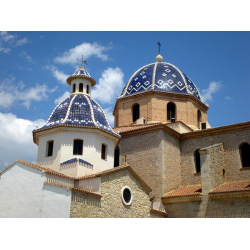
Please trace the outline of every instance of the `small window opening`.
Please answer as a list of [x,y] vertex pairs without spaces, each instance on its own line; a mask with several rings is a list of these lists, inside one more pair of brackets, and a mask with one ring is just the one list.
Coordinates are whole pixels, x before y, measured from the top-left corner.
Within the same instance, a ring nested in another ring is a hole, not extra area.
[[73,84],[73,94],[76,90],[76,84]]
[[83,140],[74,140],[73,151],[73,155],[82,155],[83,147]]
[[175,105],[172,103],[168,103],[167,106],[167,120],[171,120],[171,118],[175,118]]
[[250,145],[248,143],[244,143],[240,146],[240,150],[241,156],[242,166],[243,168],[248,167],[250,167]]
[[197,127],[200,128],[201,117],[201,113],[199,109],[197,112],[197,124],[198,122]]
[[198,148],[195,152],[195,163],[196,173],[200,173],[201,171],[200,156],[200,154]]
[[125,205],[131,205],[133,197],[133,194],[131,188],[130,188],[127,186],[126,186],[122,188],[122,201],[123,201]]
[[89,85],[87,85],[87,90],[86,91],[88,95],[89,93]]
[[118,167],[119,165],[119,161],[120,151],[118,145],[114,152],[114,167]]
[[118,115],[117,113],[116,120],[116,127],[118,127]]
[[49,141],[48,143],[47,141],[48,152],[47,153],[47,157],[54,155],[53,154],[53,145],[54,141]]
[[135,104],[133,107],[133,122],[135,122],[138,118],[139,120],[140,114],[140,105],[139,104]]
[[83,92],[83,83],[80,83],[79,86],[79,92]]
[[106,145],[104,144],[102,144],[101,155],[101,159],[104,159],[105,161],[106,157]]

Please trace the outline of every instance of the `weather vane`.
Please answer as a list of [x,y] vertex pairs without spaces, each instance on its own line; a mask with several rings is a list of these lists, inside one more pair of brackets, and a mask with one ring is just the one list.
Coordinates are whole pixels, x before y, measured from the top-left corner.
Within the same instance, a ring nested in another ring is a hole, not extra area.
[[88,65],[86,60],[85,62],[83,59],[83,54],[81,60],[77,59],[77,60],[81,61],[81,67],[82,66],[84,65],[82,65],[84,62],[87,66]]
[[160,55],[160,46],[161,46],[160,42],[156,43],[158,44],[159,53]]

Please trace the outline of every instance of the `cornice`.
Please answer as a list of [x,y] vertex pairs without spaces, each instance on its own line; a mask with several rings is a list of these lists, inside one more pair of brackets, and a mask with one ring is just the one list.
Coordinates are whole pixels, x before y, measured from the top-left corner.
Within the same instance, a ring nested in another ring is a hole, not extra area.
[[39,143],[39,137],[42,136],[48,135],[60,132],[80,132],[95,133],[105,137],[114,141],[118,144],[120,137],[114,134],[108,132],[97,127],[93,127],[77,126],[78,125],[72,126],[63,124],[59,124],[59,125],[46,128],[39,130],[33,130],[33,142],[38,145]]
[[166,204],[178,203],[189,202],[197,201],[201,201],[202,197],[201,193],[196,195],[188,195],[184,196],[172,197],[161,198],[162,202]]
[[212,199],[224,199],[237,198],[241,198],[250,197],[250,190],[244,190],[240,191],[236,191],[224,192],[213,193],[209,193],[209,197]]
[[[229,133],[237,132],[246,130],[250,130],[250,121],[246,122],[229,125],[213,128],[209,128],[205,130],[198,130],[186,133],[181,134],[178,132],[172,129],[165,124],[158,124],[151,126],[138,128],[138,129],[128,131],[120,132],[119,133],[122,137],[122,139],[134,136],[141,135],[148,133],[150,133],[162,130],[164,131],[175,138],[181,141],[200,138],[205,137],[212,136]],[[119,127],[115,129],[119,131]]]

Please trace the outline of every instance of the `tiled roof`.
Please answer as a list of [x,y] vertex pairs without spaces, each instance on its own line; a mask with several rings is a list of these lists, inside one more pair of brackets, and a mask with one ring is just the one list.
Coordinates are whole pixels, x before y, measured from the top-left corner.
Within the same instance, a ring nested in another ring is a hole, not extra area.
[[250,191],[250,180],[245,180],[247,181],[237,181],[226,183],[216,188],[209,192],[209,194],[225,193],[230,192],[248,191]]
[[75,94],[68,97],[59,103],[55,108],[51,114],[47,122],[41,127],[33,130],[33,133],[49,128],[53,127],[57,127],[58,125],[63,126],[87,127],[94,128],[98,128],[119,137],[111,128],[105,113],[99,104],[88,95],[86,94]]
[[183,73],[175,66],[169,63],[163,62],[160,63],[156,62],[157,63],[152,63],[144,66],[136,71],[129,80],[122,92],[121,97],[127,96],[147,91],[154,90],[168,92],[178,93],[192,95],[198,99],[198,100],[202,101],[202,98],[197,87],[188,76]]
[[164,195],[162,198],[178,197],[189,196],[200,195],[201,193],[201,185],[197,185],[193,186],[187,186],[179,188]]
[[127,132],[129,131],[138,130],[144,128],[157,126],[158,125],[162,123],[154,123],[152,124],[146,124],[138,125],[130,126],[126,126],[112,129],[114,130],[112,131],[115,131],[117,133],[119,130],[119,133]]

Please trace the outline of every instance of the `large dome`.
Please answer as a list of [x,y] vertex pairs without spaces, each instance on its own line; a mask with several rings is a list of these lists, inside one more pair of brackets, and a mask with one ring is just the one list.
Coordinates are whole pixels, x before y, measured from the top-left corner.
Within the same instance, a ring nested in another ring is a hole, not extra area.
[[153,90],[169,92],[185,94],[193,95],[202,102],[202,98],[197,88],[190,78],[179,70],[176,66],[166,62],[161,62],[162,58],[159,54],[156,58],[156,62],[144,66],[135,72],[131,77],[122,92],[120,97],[124,97],[146,91]]
[[110,126],[106,116],[99,104],[88,95],[84,94],[79,95],[75,94],[65,99],[57,105],[51,114],[47,122],[40,128],[35,129],[34,131],[37,131],[57,126],[64,126],[85,127],[98,128],[119,136],[114,132]]

